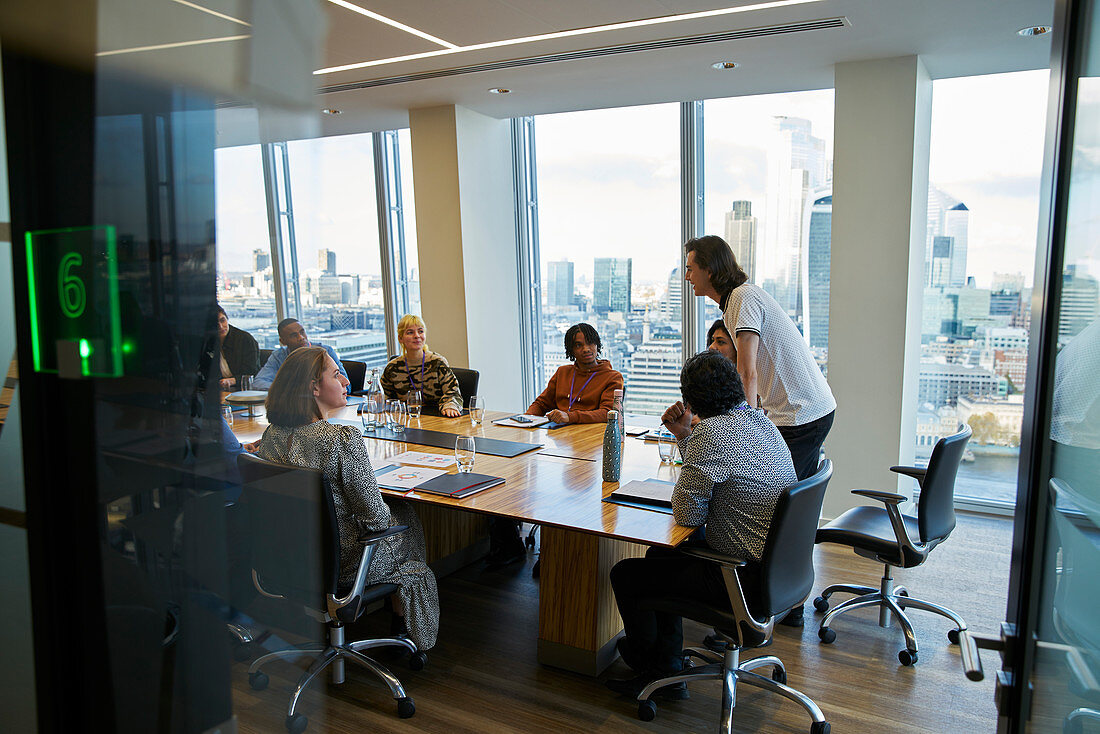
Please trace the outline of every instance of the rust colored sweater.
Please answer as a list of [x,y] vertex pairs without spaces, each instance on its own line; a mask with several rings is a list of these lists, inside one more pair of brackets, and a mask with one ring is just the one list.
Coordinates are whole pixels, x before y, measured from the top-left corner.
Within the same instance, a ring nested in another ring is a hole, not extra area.
[[[572,364],[561,366],[551,378],[546,388],[535,400],[527,410],[528,414],[542,416],[555,409],[567,412],[570,423],[595,423],[606,422],[608,409],[612,409],[615,389],[623,390],[623,379],[621,374],[612,368],[609,360],[599,360],[591,371]],[[574,399],[572,409],[568,408],[571,393]]]

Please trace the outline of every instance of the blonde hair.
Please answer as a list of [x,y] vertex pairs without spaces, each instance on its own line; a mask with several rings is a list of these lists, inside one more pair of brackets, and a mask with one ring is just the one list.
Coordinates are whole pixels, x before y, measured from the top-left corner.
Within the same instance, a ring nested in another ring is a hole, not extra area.
[[296,350],[289,355],[280,367],[270,387],[265,403],[267,416],[269,423],[293,428],[320,420],[323,416],[313,394],[313,386],[322,380],[328,356],[325,350],[319,347],[304,347]]
[[[426,325],[420,316],[413,314],[406,314],[402,316],[397,325],[397,332],[398,340],[401,345],[403,355],[408,352],[403,342],[401,342],[401,337],[405,331],[410,327],[418,326],[427,331]],[[431,353],[425,339],[423,347],[424,353]]]

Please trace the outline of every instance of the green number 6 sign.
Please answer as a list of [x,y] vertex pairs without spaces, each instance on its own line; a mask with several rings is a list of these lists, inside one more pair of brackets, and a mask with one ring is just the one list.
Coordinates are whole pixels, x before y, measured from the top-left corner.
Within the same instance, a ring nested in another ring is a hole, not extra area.
[[69,318],[79,318],[84,312],[86,305],[86,286],[79,276],[71,274],[72,268],[82,266],[83,258],[79,253],[70,252],[62,257],[58,270],[58,294],[62,313]]

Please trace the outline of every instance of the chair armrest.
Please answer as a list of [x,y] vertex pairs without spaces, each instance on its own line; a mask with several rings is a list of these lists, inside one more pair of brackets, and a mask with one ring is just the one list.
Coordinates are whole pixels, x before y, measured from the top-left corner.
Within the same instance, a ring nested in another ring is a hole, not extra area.
[[746,561],[714,550],[707,547],[693,545],[691,546],[683,546],[677,549],[683,554],[700,558],[714,562],[725,566],[738,567],[744,566],[748,563]]
[[899,466],[893,466],[889,469],[896,473],[904,475],[916,479],[919,485],[923,485],[924,479],[927,473],[927,469],[919,467]]
[[377,543],[384,539],[406,531],[409,526],[400,525],[392,526],[383,531],[371,532],[361,532],[358,538],[358,542],[363,545],[372,545]]
[[880,501],[889,506],[895,506],[906,500],[906,497],[896,493],[874,490],[868,490],[856,489],[850,491],[854,494],[866,497]]

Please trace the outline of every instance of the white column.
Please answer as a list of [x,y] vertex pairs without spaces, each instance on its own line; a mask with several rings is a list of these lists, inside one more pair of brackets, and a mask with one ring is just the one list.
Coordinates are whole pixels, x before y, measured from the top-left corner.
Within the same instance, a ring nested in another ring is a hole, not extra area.
[[852,488],[896,489],[910,495],[914,483],[889,472],[891,464],[913,464],[919,362],[923,263],[926,231],[931,94],[931,80],[918,56],[841,63],[835,67],[835,127],[828,378],[838,404],[834,426],[825,445],[836,470],[824,502],[823,517],[832,519],[863,500],[849,493]]
[[418,253],[422,311],[429,330],[429,345],[455,365],[480,371],[479,393],[485,397],[490,410],[521,410],[527,407],[522,401],[521,358],[517,345],[520,324],[510,126],[507,120],[497,120],[460,107],[450,105],[410,110],[410,119]]

